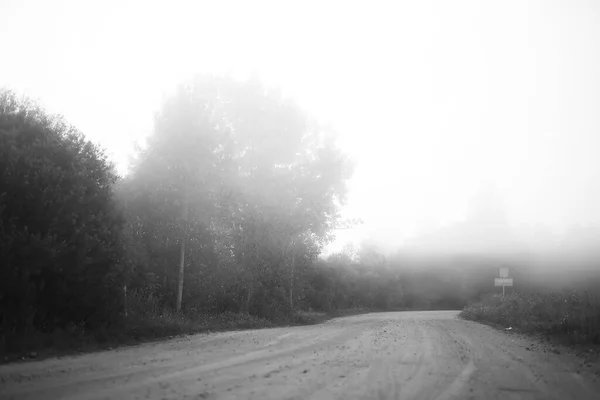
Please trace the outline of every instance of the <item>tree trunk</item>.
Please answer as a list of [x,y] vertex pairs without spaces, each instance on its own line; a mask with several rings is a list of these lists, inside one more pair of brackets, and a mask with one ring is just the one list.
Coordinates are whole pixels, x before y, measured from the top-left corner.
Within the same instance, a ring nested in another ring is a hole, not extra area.
[[168,265],[168,258],[166,255],[164,258],[164,267],[163,286],[163,292],[165,292],[167,287],[167,283]]
[[248,248],[248,242],[251,240],[248,237],[251,231],[242,230],[242,264],[245,271],[247,275],[247,292],[243,307],[243,313],[250,314],[250,310],[254,287],[254,282],[255,278],[253,269],[251,248]]
[[292,312],[294,308],[293,297],[294,276],[295,260],[295,242],[296,241],[292,240],[292,251],[290,276],[290,280],[289,301],[289,307]]
[[254,282],[250,281],[248,286],[248,290],[245,307],[245,310],[244,310],[246,314],[250,314],[250,308],[253,291],[253,283]]
[[180,259],[179,268],[178,285],[177,292],[176,311],[179,313],[181,310],[182,297],[184,278],[185,252],[185,247],[187,236],[188,215],[189,207],[187,193],[185,193],[183,201],[182,220],[182,227],[180,251]]
[[253,272],[250,268],[248,259],[246,256],[246,250],[242,254],[242,258],[244,263],[244,267],[248,269],[247,295],[245,300],[243,312],[249,315],[250,311],[250,307],[253,293],[254,277],[252,273]]
[[164,262],[164,266],[163,287],[163,293],[166,292],[167,288],[168,280],[167,282],[168,270],[168,265],[169,245],[169,239],[167,236],[166,240],[165,251]]
[[124,314],[126,318],[128,315],[127,295],[127,285],[125,285],[123,286],[124,304]]

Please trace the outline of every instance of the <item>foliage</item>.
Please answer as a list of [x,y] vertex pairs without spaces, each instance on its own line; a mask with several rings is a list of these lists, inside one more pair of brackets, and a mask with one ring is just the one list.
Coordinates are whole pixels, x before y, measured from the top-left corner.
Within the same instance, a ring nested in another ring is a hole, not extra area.
[[273,322],[261,317],[227,312],[217,314],[199,312],[191,307],[181,313],[176,313],[171,307],[165,307],[161,301],[153,293],[141,290],[131,291],[130,314],[126,326],[126,335],[137,340],[159,338],[171,335],[189,334],[210,331],[233,329],[265,328],[273,326]]
[[[148,336],[198,330],[216,317],[222,326],[249,326],[264,317],[274,321],[292,320],[294,312],[308,307],[315,262],[324,246],[332,239],[332,229],[338,221],[352,167],[347,157],[334,146],[334,138],[289,100],[255,80],[244,82],[202,75],[180,86],[156,115],[154,128],[145,145],[138,147],[128,176],[118,179],[102,151],[60,117],[50,115],[34,103],[5,90],[0,97],[1,262],[2,350],[15,347],[17,338],[77,331],[100,342],[125,331],[127,336]],[[228,319],[234,312],[247,314]]]
[[120,300],[123,249],[120,242],[123,219],[115,204],[113,190],[117,177],[102,151],[84,138],[82,134],[59,117],[48,114],[30,100],[20,99],[12,92],[0,90],[0,266],[0,309],[2,313],[1,327],[5,345],[9,346],[12,339],[31,331],[51,332],[55,329],[81,323],[89,327],[107,324],[122,308]]
[[0,96],[0,302],[3,349],[32,348],[37,344],[94,342],[107,343],[226,328],[261,327],[277,323],[310,323],[347,310],[384,310],[458,308],[490,285],[491,277],[480,260],[470,260],[469,268],[455,268],[430,260],[409,259],[400,255],[385,256],[374,246],[349,247],[324,259],[319,256],[338,228],[347,228],[361,222],[340,220],[340,208],[346,199],[346,183],[353,173],[353,164],[335,145],[334,134],[322,128],[291,101],[255,80],[243,82],[212,76],[200,76],[181,85],[156,114],[154,128],[144,146],[138,146],[127,176],[118,179],[102,151],[60,117],[49,115],[32,102],[5,91]]
[[[131,287],[153,286],[166,302],[172,302],[177,262],[184,260],[184,307],[192,305],[203,312],[244,312],[276,318],[289,314],[297,303],[305,300],[305,272],[330,238],[331,228],[338,220],[338,209],[345,197],[345,182],[351,172],[348,161],[297,106],[255,81],[243,82],[207,76],[197,78],[182,86],[157,115],[155,129],[144,147],[139,149],[129,177],[121,183],[119,192],[127,213],[132,239],[148,257],[131,262]],[[182,234],[182,207],[185,203],[190,208],[185,217],[186,231]],[[181,253],[182,240],[190,243]],[[147,279],[150,274],[157,279],[152,284]]]
[[485,295],[479,300],[471,303],[462,311],[461,316],[466,319],[491,323],[514,328],[527,332],[540,333],[558,337],[573,343],[579,343],[592,342],[600,345],[600,298],[587,292],[582,293],[572,292],[570,293],[530,294],[513,293],[504,297],[498,294]]

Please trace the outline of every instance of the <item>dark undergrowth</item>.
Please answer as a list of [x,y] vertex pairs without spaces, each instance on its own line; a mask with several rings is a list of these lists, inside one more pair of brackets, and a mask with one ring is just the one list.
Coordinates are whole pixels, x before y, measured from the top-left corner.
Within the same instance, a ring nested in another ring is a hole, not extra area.
[[56,329],[50,333],[35,332],[23,335],[4,336],[2,346],[5,350],[0,359],[0,364],[9,362],[39,359],[100,351],[119,347],[173,338],[179,336],[214,332],[317,324],[333,318],[364,313],[371,311],[366,309],[335,310],[330,312],[310,311],[300,311],[286,316],[282,315],[271,318],[266,318],[244,313],[225,312],[221,313],[203,313],[191,308],[179,313],[174,312],[171,308],[162,306],[159,300],[150,296],[132,293],[129,299],[129,313],[111,327],[87,331],[81,326],[72,325],[69,329]]
[[493,294],[483,296],[480,300],[470,303],[460,314],[462,318],[489,324],[493,326],[513,329],[519,332],[539,335],[566,345],[600,345],[600,297],[593,294],[572,292],[567,294],[560,293],[544,294],[523,294],[515,293],[504,296]]

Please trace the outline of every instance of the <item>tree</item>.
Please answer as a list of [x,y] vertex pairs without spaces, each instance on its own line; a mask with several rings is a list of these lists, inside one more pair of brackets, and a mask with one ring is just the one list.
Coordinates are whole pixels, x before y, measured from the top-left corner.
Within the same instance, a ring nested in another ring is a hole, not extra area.
[[[350,177],[352,170],[348,158],[335,147],[331,136],[314,122],[292,102],[282,98],[279,92],[266,90],[254,80],[235,87],[227,86],[232,96],[225,112],[232,122],[232,135],[235,145],[235,161],[239,166],[240,198],[244,198],[246,207],[237,208],[245,215],[253,214],[252,221],[261,220],[266,230],[278,236],[279,240],[274,241],[281,254],[281,262],[288,265],[288,304],[293,309],[294,286],[296,262],[304,256],[297,252],[308,242],[318,243],[321,249],[331,238],[331,231],[339,217],[339,205],[343,203],[346,191],[345,180]],[[245,252],[240,255],[245,258],[242,262],[248,270],[248,288],[247,309],[250,303],[254,285],[255,268]],[[252,243],[255,249],[267,247],[265,241]],[[251,235],[242,235],[246,244]]]
[[22,334],[33,330],[47,332],[70,323],[82,323],[89,327],[110,323],[122,308],[120,293],[123,281],[121,233],[123,218],[116,205],[112,189],[117,177],[101,149],[85,139],[79,131],[60,117],[48,114],[31,100],[20,99],[12,92],[0,90],[0,244],[1,248],[0,307],[4,315],[3,332]]
[[[208,225],[214,206],[214,192],[218,185],[219,170],[224,141],[220,138],[222,131],[218,124],[218,105],[213,86],[208,81],[180,87],[176,95],[169,99],[155,118],[155,126],[153,134],[149,138],[145,149],[140,149],[137,160],[133,165],[132,184],[142,182],[145,190],[143,194],[155,210],[159,207],[166,211],[166,222],[157,228],[160,232],[155,231],[154,238],[160,236],[172,243],[179,242],[179,259],[176,309],[180,312],[182,301],[185,269],[186,245],[190,229],[196,229],[198,225]],[[179,225],[179,234],[175,237],[173,230],[174,225]],[[173,217],[173,210],[180,209],[176,222]]]
[[[280,92],[268,90],[256,80],[241,82],[226,78],[199,76],[180,88],[176,95],[168,99],[157,117],[154,131],[145,149],[139,149],[129,185],[138,204],[147,204],[145,215],[135,212],[142,220],[161,214],[143,223],[153,241],[147,240],[150,255],[157,242],[168,241],[179,245],[179,283],[177,293],[177,310],[181,307],[183,277],[188,267],[201,273],[195,275],[194,289],[211,280],[213,287],[229,287],[231,296],[243,311],[262,313],[268,303],[281,296],[282,291],[287,290],[288,309],[294,308],[294,298],[302,299],[301,283],[296,282],[298,275],[331,237],[332,228],[339,218],[339,205],[344,202],[346,180],[352,172],[347,158],[333,144],[333,140],[292,102],[281,97]],[[208,238],[201,251],[190,243],[188,235],[192,230]],[[205,257],[209,252],[220,267],[216,269],[197,262],[185,262],[193,255],[194,260]],[[179,225],[179,234],[172,229],[174,225]],[[173,216],[178,208],[180,217]],[[229,271],[225,282],[224,270]]]

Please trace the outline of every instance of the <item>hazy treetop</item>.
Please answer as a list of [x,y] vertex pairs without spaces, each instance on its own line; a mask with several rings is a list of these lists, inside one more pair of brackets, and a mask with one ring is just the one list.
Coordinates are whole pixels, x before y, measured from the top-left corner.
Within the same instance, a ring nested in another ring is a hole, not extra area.
[[569,229],[574,223],[600,223],[600,167],[596,153],[600,145],[600,74],[600,4],[575,0],[545,1],[435,1],[370,3],[243,1],[199,2],[190,1],[148,2],[139,0],[107,1],[94,5],[77,1],[8,0],[0,4],[3,20],[0,30],[7,62],[0,65],[0,83],[39,98],[52,111],[59,111],[94,140],[102,142],[123,168],[133,140],[142,138],[151,131],[153,114],[165,93],[195,72],[247,74],[255,72],[270,84],[281,86],[284,94],[293,96],[306,111],[331,123],[341,135],[340,142],[359,160],[346,211],[348,217],[362,217],[366,223],[357,231],[340,231],[341,240],[372,236],[382,243],[393,246],[406,238],[466,220],[470,198],[489,185],[495,186],[509,224],[545,224],[549,232]]

